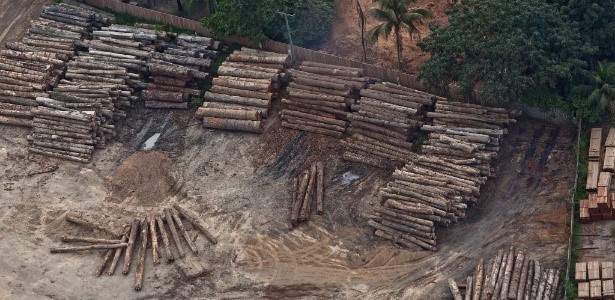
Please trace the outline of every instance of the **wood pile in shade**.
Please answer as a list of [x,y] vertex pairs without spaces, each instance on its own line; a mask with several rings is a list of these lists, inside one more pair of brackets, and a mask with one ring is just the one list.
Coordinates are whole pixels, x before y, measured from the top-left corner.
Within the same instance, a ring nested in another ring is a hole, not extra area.
[[263,131],[263,119],[267,117],[277,90],[282,80],[281,74],[290,62],[290,56],[286,54],[281,54],[246,48],[232,52],[217,70],[219,77],[213,78],[212,88],[203,94],[204,103],[202,107],[197,110],[197,118],[203,118],[203,127],[213,129],[220,129],[259,133]]
[[[470,299],[474,300],[486,299],[505,300],[509,299],[550,300],[562,299],[563,295],[560,284],[560,270],[556,268],[547,268],[538,261],[530,258],[530,254],[525,250],[517,250],[511,246],[508,250],[500,249],[495,257],[488,261],[481,259],[471,275],[457,282],[451,277],[447,282],[454,299]],[[604,299],[599,297],[594,299]]]
[[314,205],[317,214],[322,215],[324,211],[324,164],[321,162],[313,163],[308,170],[305,170],[293,180],[291,203],[290,222],[291,226],[295,227],[301,222],[309,221]]
[[95,111],[81,111],[64,107],[62,102],[50,98],[38,97],[36,101],[42,104],[32,110],[33,119],[32,124],[33,128],[31,133],[27,138],[30,144],[28,148],[30,152],[41,155],[67,160],[85,163],[90,162],[96,144],[95,133],[98,127],[95,120]]
[[368,78],[364,77],[364,69],[337,66],[304,61],[298,69],[291,69],[287,71],[292,81],[287,88],[287,97],[282,100],[283,108],[280,114],[283,127],[341,138],[348,124],[348,109],[358,97],[358,90],[364,88],[368,82]]
[[408,160],[408,153],[412,151],[413,145],[410,141],[412,135],[423,123],[423,118],[427,109],[432,108],[435,100],[444,98],[391,83],[385,82],[371,85],[367,88],[360,91],[361,98],[352,107],[352,113],[346,114],[351,123],[347,131],[350,136],[343,141],[346,150],[342,157],[346,160],[382,168],[392,165],[400,165]]
[[191,97],[202,97],[203,92],[201,87],[209,77],[208,73],[212,64],[212,59],[218,55],[218,49],[222,47],[220,43],[208,37],[181,34],[177,37],[178,45],[169,44],[165,46],[164,53],[152,52],[148,60],[149,78],[149,83],[146,90],[141,94],[147,108],[166,108],[187,109]]
[[575,265],[575,281],[577,284],[577,295],[579,299],[615,299],[615,295],[613,277],[613,262],[605,262],[592,261],[588,262],[577,262]]
[[117,232],[106,226],[84,219],[76,217],[70,215],[66,218],[67,222],[87,228],[105,235],[96,237],[64,236],[60,239],[71,246],[54,247],[50,249],[50,253],[66,253],[82,251],[104,250],[104,255],[102,260],[97,266],[93,273],[98,277],[104,274],[110,276],[115,274],[118,268],[122,274],[127,275],[134,269],[134,289],[138,291],[142,290],[145,271],[145,261],[148,256],[152,259],[154,266],[159,265],[162,260],[169,264],[175,262],[179,264],[186,259],[186,243],[193,255],[197,255],[199,250],[195,242],[195,237],[185,227],[186,222],[191,223],[193,228],[199,232],[212,244],[217,244],[217,240],[208,230],[203,219],[195,212],[175,204],[156,213],[149,213],[123,226],[122,232]]
[[603,137],[603,132],[602,128],[592,128],[590,132],[589,158],[587,174],[586,189],[589,198],[580,200],[579,218],[582,223],[587,223],[599,220],[611,220],[615,219],[615,195],[611,188],[613,176],[615,169],[615,128],[610,128],[606,140]]
[[[435,113],[426,113],[440,125],[425,125],[421,128],[429,133],[429,138],[422,146],[422,155],[408,151],[396,156],[406,159],[406,165],[394,171],[391,181],[379,191],[381,198],[381,207],[377,208],[376,215],[367,223],[376,230],[375,234],[403,246],[437,251],[435,229],[437,225],[446,226],[465,217],[465,211],[472,204],[477,202],[481,188],[492,174],[490,163],[498,152],[499,139],[507,132],[503,126],[515,122],[504,109],[457,103],[447,101],[437,100]],[[471,125],[460,126],[457,122],[448,123],[443,117],[467,116],[477,121]],[[466,113],[452,113],[453,109],[462,110]],[[391,150],[382,146],[379,148],[382,152]],[[497,130],[490,125],[498,124]],[[491,127],[486,129],[482,125]]]

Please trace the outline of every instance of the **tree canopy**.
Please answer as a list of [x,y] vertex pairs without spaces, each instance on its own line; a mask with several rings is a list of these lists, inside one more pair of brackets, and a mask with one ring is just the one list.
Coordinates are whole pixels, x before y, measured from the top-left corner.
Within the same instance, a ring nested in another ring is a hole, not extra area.
[[256,41],[266,38],[287,42],[288,38],[284,17],[277,12],[283,12],[293,15],[288,19],[293,41],[296,45],[308,46],[322,41],[328,36],[333,20],[334,11],[333,0],[262,0],[258,1],[248,0],[218,0],[216,12],[203,20],[204,26],[211,28],[216,35],[234,35],[248,37]]
[[432,57],[421,67],[420,76],[435,86],[444,87],[451,83],[458,83],[462,91],[469,94],[478,86],[483,96],[509,101],[518,100],[530,89],[537,88],[556,91],[571,80],[574,71],[586,65],[583,60],[590,52],[590,48],[583,44],[578,28],[570,21],[557,4],[550,4],[540,0],[513,0],[509,1],[491,0],[466,0],[449,11],[449,25],[445,27],[435,28],[432,34],[419,43],[421,49],[430,53]]

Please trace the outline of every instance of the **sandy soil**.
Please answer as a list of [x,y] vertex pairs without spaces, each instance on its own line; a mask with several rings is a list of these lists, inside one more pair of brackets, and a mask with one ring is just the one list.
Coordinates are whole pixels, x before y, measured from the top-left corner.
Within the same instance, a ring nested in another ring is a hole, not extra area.
[[[361,33],[359,25],[359,16],[356,8],[356,0],[335,0],[336,16],[329,39],[322,47],[323,51],[343,57],[359,61],[363,60],[363,51],[361,45]],[[372,46],[368,45],[367,50],[367,62],[376,65],[397,69],[397,56],[395,48],[395,39],[392,35],[388,40],[382,39]],[[423,8],[429,8],[434,17],[426,20],[421,24],[416,24],[420,32],[420,37],[426,37],[430,32],[428,24],[432,23],[443,25],[448,23],[446,12],[451,6],[451,0],[419,0],[410,7]],[[429,58],[429,54],[421,51],[416,45],[417,37],[411,39],[408,32],[403,32],[403,48],[404,70],[410,73],[416,73],[422,63]],[[378,4],[371,0],[358,0],[366,16],[366,32],[380,23],[369,13],[369,9]]]
[[5,43],[20,40],[24,35],[28,27],[23,24],[29,24],[29,21],[39,15],[43,5],[50,4],[50,0],[13,1],[8,0],[0,0],[0,7],[2,8],[0,11],[0,48],[3,48]]
[[[468,219],[457,225],[437,231],[441,250],[437,253],[405,251],[375,237],[365,225],[365,217],[377,203],[376,190],[388,179],[389,173],[340,161],[335,157],[340,145],[332,140],[280,129],[273,118],[263,136],[204,130],[195,124],[190,112],[169,112],[138,109],[122,124],[116,142],[96,154],[92,164],[75,164],[29,155],[26,150],[25,129],[5,128],[0,136],[0,206],[0,252],[5,253],[0,260],[0,287],[6,299],[27,299],[47,297],[69,299],[118,299],[211,297],[215,298],[312,299],[356,297],[374,299],[448,299],[444,278],[466,276],[479,258],[491,255],[511,242],[529,249],[533,256],[550,266],[563,265],[566,245],[566,207],[574,166],[565,162],[573,160],[572,142],[573,132],[526,120],[514,126],[496,166],[496,179],[489,182],[478,206],[471,210]],[[119,275],[96,278],[92,275],[100,260],[100,253],[50,254],[47,248],[60,245],[61,235],[101,236],[66,223],[63,218],[69,213],[76,213],[119,230],[123,224],[148,212],[156,212],[170,202],[178,202],[201,213],[208,226],[219,239],[219,245],[213,246],[189,227],[201,252],[178,264],[153,266],[148,260],[144,290],[138,293],[132,289],[133,278]],[[309,223],[291,231],[287,221],[289,206],[289,182],[304,166],[315,160],[327,161],[325,215],[313,217]],[[141,151],[142,143],[154,133],[163,134],[152,152]],[[186,276],[184,264],[198,264],[209,272]]]

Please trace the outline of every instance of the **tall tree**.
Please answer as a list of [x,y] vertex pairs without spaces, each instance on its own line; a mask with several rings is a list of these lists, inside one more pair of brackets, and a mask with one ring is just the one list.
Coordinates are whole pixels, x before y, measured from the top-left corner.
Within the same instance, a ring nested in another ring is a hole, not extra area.
[[566,4],[563,6],[565,11],[570,18],[577,23],[582,33],[582,37],[585,42],[595,48],[596,52],[592,56],[592,63],[602,60],[606,60],[615,61],[615,0],[568,0]]
[[419,75],[433,85],[443,87],[456,82],[467,95],[471,95],[475,88],[480,87],[482,96],[507,101],[521,100],[528,90],[539,88],[555,92],[562,90],[577,69],[586,65],[583,59],[591,50],[583,44],[579,31],[556,4],[549,4],[542,0],[464,0],[449,12],[449,25],[445,27],[435,28],[432,34],[419,43],[421,49],[430,53],[431,57],[422,67]]
[[410,34],[411,40],[414,34],[421,36],[414,22],[419,22],[427,17],[431,17],[430,11],[426,9],[419,9],[417,8],[409,9],[408,5],[417,1],[415,0],[378,0],[380,6],[371,8],[370,11],[381,23],[373,28],[368,32],[368,41],[373,45],[382,36],[387,40],[392,31],[395,35],[395,43],[397,52],[398,64],[400,70],[402,67],[402,56],[403,46],[401,30],[406,28]]
[[575,92],[581,96],[585,96],[589,105],[596,106],[601,110],[614,112],[613,107],[615,99],[615,63],[606,61],[604,62],[598,62],[598,63],[594,72],[584,72],[584,83],[575,87]]

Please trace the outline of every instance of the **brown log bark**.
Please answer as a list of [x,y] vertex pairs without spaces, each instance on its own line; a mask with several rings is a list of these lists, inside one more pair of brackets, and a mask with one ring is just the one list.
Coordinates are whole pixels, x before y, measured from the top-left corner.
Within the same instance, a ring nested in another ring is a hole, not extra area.
[[530,261],[529,259],[525,259],[523,264],[519,281],[519,284],[517,292],[516,297],[515,299],[522,300],[524,300],[529,272],[527,271],[530,267]]
[[185,218],[189,221],[213,244],[217,244],[217,240],[204,225],[205,224],[204,220],[200,217],[194,212],[182,207],[177,204],[174,204],[173,207]]
[[542,273],[541,267],[538,261],[534,261],[534,269],[532,282],[531,289],[531,293],[529,299],[537,299],[538,295],[538,289],[541,281],[541,277]]
[[379,230],[386,232],[396,237],[400,237],[424,249],[432,251],[437,251],[436,247],[430,244],[418,239],[411,235],[402,233],[394,229],[387,227],[376,222],[372,220],[368,220],[368,226],[372,227]]
[[286,65],[290,63],[290,56],[269,56],[251,55],[235,54],[231,54],[227,59],[228,61],[235,62],[247,62],[262,63],[266,63],[281,64]]
[[179,87],[185,87],[187,83],[187,81],[183,79],[179,79],[170,77],[162,76],[154,76],[153,78],[153,82],[160,85],[167,85]]
[[472,300],[472,295],[473,281],[474,281],[472,276],[468,276],[467,275],[466,280],[465,296],[464,299],[467,300]]
[[308,85],[303,84],[295,82],[291,82],[288,86],[288,88],[291,88],[299,91],[310,92],[315,93],[313,92],[324,93],[330,95],[338,96],[346,98],[346,97],[350,97],[350,89],[345,90],[325,89],[321,87],[319,87]]
[[[453,299],[456,300],[463,300],[463,298],[462,298],[456,282],[451,278],[449,278],[448,281],[449,287],[453,296]],[[467,294],[467,291],[466,292]]]
[[26,51],[26,52],[11,50],[1,50],[0,55],[10,58],[14,58],[19,59],[26,61],[31,61],[38,62],[49,63],[53,64],[57,66],[64,66],[65,62],[62,60],[55,57],[57,56],[54,52],[52,57],[46,56],[45,53],[38,52],[34,52]]
[[79,153],[75,153],[61,150],[53,149],[46,148],[33,145],[28,148],[29,151],[33,153],[52,157],[67,160],[84,163],[88,163],[92,157]]
[[244,77],[247,78],[260,79],[277,80],[279,76],[277,73],[270,73],[257,71],[247,70],[237,68],[227,67],[221,66],[218,70],[218,74],[224,76]]
[[263,129],[263,125],[262,121],[236,120],[238,119],[226,119],[210,117],[206,117],[203,121],[203,127],[206,128],[219,129],[241,131],[257,133],[262,133]]
[[271,101],[273,96],[273,93],[267,93],[255,91],[246,90],[219,86],[214,85],[209,91],[213,93],[230,95],[233,96],[239,96],[243,97],[261,99]]
[[202,97],[206,100],[220,102],[246,105],[250,106],[263,107],[267,108],[271,106],[271,101],[254,98],[250,98],[238,96],[232,96],[223,94],[219,94],[210,92],[206,92]]
[[299,76],[293,75],[292,78],[293,82],[301,85],[310,86],[320,88],[330,89],[340,91],[345,93],[350,91],[350,86],[341,83],[335,82],[330,82],[325,79],[320,80],[315,78]]
[[387,239],[392,241],[394,244],[403,246],[407,248],[411,251],[419,251],[423,249],[419,246],[409,241],[402,238],[381,230],[375,230],[374,234],[379,237]]
[[151,213],[147,218],[149,225],[149,230],[151,238],[152,255],[153,263],[155,264],[159,264],[160,262],[159,250],[157,233],[156,228],[156,220],[155,218]]
[[117,248],[119,249],[111,249],[107,250],[100,265],[97,268],[94,273],[97,277],[101,276],[106,266],[111,259],[115,251],[120,250],[120,252],[122,248]]
[[322,162],[318,162],[316,163],[317,173],[316,191],[317,203],[317,214],[322,215],[324,210],[324,167]]
[[[106,274],[109,276],[113,275],[115,271],[116,267],[121,255],[122,251],[124,248],[119,248],[114,251],[113,259]],[[124,233],[123,231],[122,237],[120,241],[122,243],[126,243],[128,240],[131,230],[131,226],[127,223],[124,228]],[[129,244],[125,249],[129,249],[127,248],[131,246]]]
[[140,224],[141,231],[140,240],[140,247],[138,252],[138,256],[136,269],[135,274],[135,282],[134,289],[139,292],[142,288],[144,272],[144,268],[145,260],[147,252],[148,232],[148,228],[147,219],[143,219]]
[[66,243],[73,242],[81,242],[95,244],[107,244],[122,243],[122,241],[118,239],[119,240],[109,239],[90,238],[84,237],[79,237],[63,236],[62,238],[61,236],[61,241]]
[[180,218],[179,214],[174,208],[170,208],[170,211],[174,221],[177,225],[179,229],[186,241],[189,247],[194,254],[198,253],[198,250],[196,246],[190,237],[190,236],[183,225],[183,223]]
[[312,205],[316,179],[317,173],[316,166],[313,164],[310,169],[308,184],[306,190],[301,209],[299,220],[304,221],[309,220],[311,212],[311,207]]
[[153,58],[162,60],[170,62],[181,65],[185,65],[198,66],[207,68],[211,67],[212,63],[212,59],[206,59],[190,57],[171,55],[173,54],[159,53],[151,53]]
[[165,252],[165,256],[168,264],[173,261],[174,261],[174,257],[172,252],[168,234],[165,227],[164,228],[164,223],[161,216],[160,215],[156,215],[156,221],[158,226],[158,230],[159,230],[161,234],[163,247]]
[[126,249],[123,266],[122,268],[122,272],[124,275],[128,274],[132,260],[132,256],[134,251],[136,241],[139,231],[140,220],[135,219],[132,224],[131,229],[130,236],[128,240],[128,246]]
[[320,93],[315,92],[311,92],[289,88],[288,87],[287,91],[290,97],[294,97],[298,98],[322,101],[332,102],[345,103],[345,98],[340,96],[328,95]]
[[408,137],[408,133],[407,130],[402,129],[394,127],[386,127],[381,125],[377,125],[366,122],[356,120],[352,120],[351,124],[351,128],[360,128],[364,131],[370,131],[381,135],[385,135],[391,138],[398,139],[396,140],[406,141]]
[[188,68],[171,66],[152,63],[147,63],[148,70],[150,74],[180,79],[185,80],[190,79],[192,72],[192,70]]
[[179,235],[173,221],[172,214],[169,208],[164,208],[164,213],[167,224],[168,225],[176,247],[178,251],[179,257],[184,257],[185,253],[185,251]]
[[196,58],[200,57],[199,56],[199,52],[195,50],[185,49],[181,49],[169,48],[171,49],[166,49],[164,53],[172,55],[189,57]]
[[336,118],[323,117],[311,114],[305,113],[299,111],[295,111],[287,109],[283,109],[281,112],[281,116],[292,116],[294,117],[306,119],[318,122],[340,126],[340,127],[345,128],[346,124],[346,121],[340,120],[334,119]]
[[517,299],[518,292],[520,287],[521,277],[523,266],[525,263],[525,254],[523,250],[520,250],[517,254],[515,261],[514,270],[511,279],[511,283],[509,288],[508,297],[505,299]]
[[543,299],[544,294],[546,287],[546,286],[548,279],[548,275],[550,270],[546,269],[548,270],[543,270],[541,274],[541,278],[537,289],[536,299]]
[[188,99],[187,95],[180,93],[176,92],[172,92],[153,90],[144,90],[141,95],[144,100],[147,101],[173,102],[176,103],[186,102]]
[[324,67],[308,66],[302,64],[299,68],[301,71],[318,74],[329,75],[339,76],[358,77],[363,76],[363,70],[359,69],[352,70],[344,68],[336,68],[336,66],[330,66],[326,68]]
[[474,279],[474,285],[472,289],[472,300],[480,300],[480,296],[483,288],[484,278],[485,274],[484,269],[484,260],[480,259],[478,264],[476,267]]
[[251,110],[243,109],[245,110],[233,109],[210,108],[208,107],[201,107],[197,109],[196,114],[197,117],[211,117],[231,119],[249,120],[258,121],[262,120],[262,112],[257,110]]
[[486,295],[486,299],[492,299],[492,298],[494,294],[496,284],[498,280],[500,273],[499,273],[501,266],[503,262],[504,253],[503,249],[499,249],[494,261],[490,274],[489,282],[486,286],[486,290],[485,295]]
[[287,122],[282,122],[281,126],[296,130],[300,130],[305,131],[321,134],[328,135],[334,137],[339,138],[343,137],[341,132],[317,127],[305,125],[300,125]]
[[300,212],[303,205],[303,201],[306,194],[306,190],[308,186],[309,178],[309,173],[305,171],[300,175],[300,182],[298,187],[298,191],[296,197],[293,202],[293,208],[292,206],[290,221],[292,226],[298,225]]
[[394,122],[375,118],[371,117],[362,116],[355,114],[347,114],[347,118],[354,121],[355,120],[369,123],[377,125],[393,127],[405,129],[409,129],[414,128],[418,125],[420,125],[420,122],[412,120],[407,120],[411,122],[407,123]]
[[84,246],[62,247],[51,248],[50,251],[52,253],[62,253],[93,250],[104,249],[111,249],[122,248],[127,246],[127,243],[116,243],[114,244],[97,244]]
[[225,87],[239,89],[255,91],[264,92],[268,93],[273,91],[273,87],[270,80],[267,84],[267,82],[252,81],[242,80],[234,80],[230,78],[226,77],[226,78],[217,77],[213,79],[213,86],[223,86]]
[[188,104],[187,102],[179,103],[171,102],[151,101],[145,101],[144,104],[145,104],[145,108],[162,109],[186,109],[188,108]]
[[125,80],[120,78],[110,78],[99,76],[95,76],[83,74],[73,73],[67,72],[65,75],[66,78],[93,82],[103,82],[117,84],[125,84]]
[[346,103],[335,102],[323,101],[310,99],[298,98],[296,97],[289,100],[287,99],[282,99],[282,103],[297,105],[311,105],[314,107],[322,106],[322,111],[327,111],[331,112],[333,108],[339,111],[337,114],[345,117],[347,116],[343,113],[346,109]]

